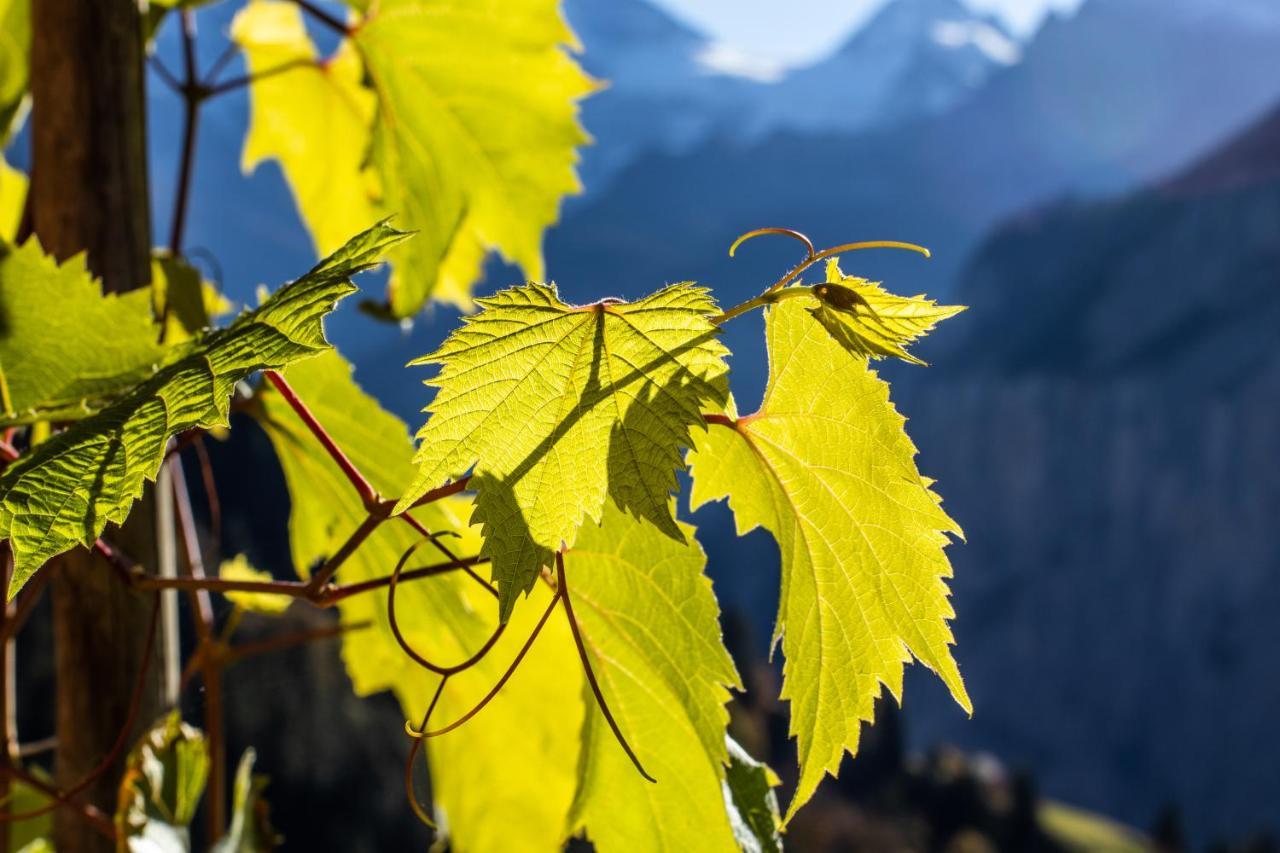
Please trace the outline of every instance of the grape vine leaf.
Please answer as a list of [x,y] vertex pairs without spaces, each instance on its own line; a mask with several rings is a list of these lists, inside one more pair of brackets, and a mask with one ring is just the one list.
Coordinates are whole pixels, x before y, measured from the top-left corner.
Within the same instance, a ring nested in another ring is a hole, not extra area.
[[31,10],[33,0],[0,0],[0,151],[7,145],[11,133],[16,130],[27,93],[29,80],[31,31]]
[[[225,597],[235,605],[245,610],[265,615],[280,615],[293,603],[293,598],[287,595],[266,592],[229,591],[224,593]],[[271,581],[274,577],[268,572],[254,568],[243,553],[223,561],[219,567],[218,578],[222,580],[249,581]]]
[[0,476],[0,538],[8,539],[15,559],[11,598],[45,561],[80,544],[90,545],[109,523],[122,523],[147,480],[153,480],[163,460],[168,439],[183,430],[227,425],[234,384],[258,370],[279,368],[328,348],[321,320],[339,300],[356,289],[349,277],[376,264],[384,251],[407,236],[382,223],[361,234],[301,278],[282,287],[256,309],[241,314],[229,327],[204,334],[180,346],[154,375],[99,412],[70,426],[9,465]]
[[29,182],[25,174],[9,165],[0,153],[0,241],[12,242],[15,238],[20,225]]
[[725,350],[710,319],[717,309],[707,290],[687,284],[672,285],[634,303],[612,301],[579,307],[562,303],[553,285],[529,284],[479,300],[484,310],[470,318],[433,353],[411,363],[441,365],[440,373],[427,383],[440,390],[425,411],[431,414],[419,433],[418,475],[395,509],[400,512],[429,490],[474,468],[472,483],[477,492],[475,519],[484,526],[484,554],[491,559],[505,621],[519,593],[528,591],[562,545],[571,547],[585,517],[599,519],[607,497],[677,540],[683,539],[667,502],[693,426],[703,426],[702,405],[722,406],[727,394]]
[[89,274],[82,254],[58,265],[33,238],[17,249],[0,245],[0,373],[0,425],[26,424],[38,420],[72,420],[96,412],[107,402],[155,373],[166,356],[153,321],[151,295],[145,290],[103,295],[99,282]]
[[[584,709],[571,637],[563,620],[553,619],[500,695],[460,730],[427,741],[439,823],[461,850],[559,849],[574,788],[578,734]],[[276,448],[291,493],[290,542],[299,574],[331,554],[365,517],[367,511],[329,455],[273,389],[265,389],[255,398],[262,405],[252,411]],[[409,429],[359,388],[339,354],[331,352],[289,367],[284,375],[329,433],[381,494],[396,495],[414,476]],[[467,658],[486,641],[495,624],[493,596],[470,578],[454,573],[402,584],[397,591],[397,622],[407,640],[424,654],[450,664]],[[373,621],[372,628],[343,635],[343,657],[357,694],[392,690],[415,725],[431,700],[440,678],[414,664],[396,644],[389,627],[385,592],[345,598],[339,605],[344,623]],[[501,675],[546,605],[550,593],[538,588],[524,606],[517,608],[502,638],[476,668],[451,677],[439,701],[436,721],[454,720],[475,704]],[[388,575],[403,552],[420,540],[408,525],[394,519],[383,523],[339,570],[338,579],[347,585]],[[460,533],[443,540],[458,555],[476,555],[481,545],[480,529],[466,525],[470,501],[459,495],[411,511],[429,529]],[[421,545],[410,567],[445,559]]]
[[817,285],[813,290],[820,303],[809,311],[840,345],[853,354],[871,358],[894,356],[910,363],[924,366],[924,362],[906,350],[905,345],[930,332],[937,323],[965,310],[965,306],[946,306],[920,295],[902,298],[885,290],[878,283],[843,274],[837,259],[832,257],[826,264],[826,283]]
[[243,157],[246,169],[268,157],[278,159],[321,252],[330,234],[343,234],[346,222],[376,209],[423,234],[395,252],[384,315],[402,318],[414,315],[430,297],[467,307],[487,252],[495,250],[534,279],[542,277],[541,233],[558,219],[560,199],[581,189],[575,171],[577,148],[588,140],[577,119],[577,102],[596,88],[567,52],[578,47],[554,0],[518,0],[490,8],[461,0],[387,0],[374,4],[347,2],[362,19],[330,59],[320,62],[295,7],[275,0],[255,0],[238,15],[232,36],[245,48],[252,71],[261,72],[296,63],[297,67],[263,77],[252,84],[253,118]]
[[182,342],[211,327],[215,318],[230,312],[234,305],[221,295],[213,284],[204,280],[198,271],[183,259],[162,251],[153,254],[151,291],[153,316],[159,327],[158,333],[160,340],[167,344]]
[[[46,812],[29,818],[12,820],[6,824],[10,848],[18,852],[52,850],[52,846],[44,847],[40,844],[48,844],[47,837],[52,834],[52,813]],[[15,777],[10,777],[7,797],[0,798],[0,811],[7,815],[21,815],[42,809],[52,800],[45,792]],[[43,768],[38,765],[30,765],[23,768],[41,781],[52,785],[52,780]]]
[[270,822],[268,805],[263,795],[267,782],[266,777],[254,774],[253,769],[256,759],[256,751],[250,748],[245,750],[238,765],[233,788],[231,820],[226,834],[213,845],[211,853],[262,853],[276,849],[281,840]]
[[677,542],[611,506],[605,509],[601,525],[584,525],[573,548],[565,555],[565,574],[580,631],[602,691],[628,741],[656,783],[643,780],[620,747],[598,709],[589,707],[584,724],[580,783],[570,818],[571,831],[584,830],[601,853],[633,850],[638,839],[653,839],[657,848],[738,851],[722,785],[728,755],[725,737],[729,688],[741,688],[739,677],[721,638],[718,606],[708,578],[704,575],[705,555],[692,539],[693,527],[681,524],[686,542]]
[[[566,821],[577,784],[580,736],[584,714],[596,712],[584,703],[582,674],[566,619],[560,611],[552,613],[537,640],[497,697],[461,728],[427,741],[437,818],[454,842],[450,849],[473,851],[558,851],[564,848]],[[541,583],[513,612],[502,638],[480,665],[448,679],[432,724],[433,728],[452,722],[475,706],[509,665],[549,603],[552,593]],[[436,684],[420,670],[398,679],[396,690],[406,711],[418,725]],[[475,606],[493,613],[493,601],[472,584],[469,594]]]
[[959,531],[916,468],[914,447],[903,429],[904,421],[889,401],[888,386],[871,371],[865,358],[849,354],[806,315],[800,300],[787,300],[767,310],[767,330],[770,376],[760,411],[735,420],[735,427],[712,426],[689,457],[693,479],[691,508],[728,497],[740,534],[760,525],[773,533],[782,553],[782,581],[775,641],[781,638],[785,655],[783,698],[791,702],[791,734],[798,738],[800,777],[787,819],[811,796],[825,772],[835,773],[844,751],[856,752],[862,721],[869,721],[882,685],[900,699],[904,665],[914,656],[938,674],[966,712],[972,707],[950,648],[953,638],[947,621],[954,616],[945,582],[952,572],[943,548]]
[[189,824],[194,816],[207,780],[209,756],[203,733],[182,722],[179,711],[171,711],[143,735],[126,758],[115,817],[116,830],[121,841],[120,849],[142,853],[183,853],[190,850]]
[[261,76],[250,87],[250,120],[242,155],[242,169],[248,174],[268,158],[278,161],[319,254],[330,252],[366,223],[378,217],[374,209],[376,181],[366,165],[375,106],[373,93],[361,83],[363,72],[360,57],[350,42],[344,41],[333,56],[322,62],[307,32],[298,5],[280,0],[255,0],[242,8],[232,21],[231,36],[243,50],[249,73]]
[[576,173],[577,148],[589,139],[577,121],[577,102],[596,87],[566,52],[579,46],[560,15],[558,0],[515,0],[500,4],[477,4],[468,0],[383,0],[373,5],[354,35],[379,103],[373,131],[372,161],[380,179],[383,210],[401,217],[406,226],[424,235],[395,254],[387,306],[395,317],[410,317],[430,296],[466,307],[486,253],[494,249],[534,280],[543,278],[542,231],[558,219],[560,199],[581,189]]
[[767,765],[755,759],[731,737],[727,737],[729,764],[723,782],[726,802],[733,805],[729,812],[735,835],[744,853],[781,853],[782,846],[780,813],[775,789],[782,782]]

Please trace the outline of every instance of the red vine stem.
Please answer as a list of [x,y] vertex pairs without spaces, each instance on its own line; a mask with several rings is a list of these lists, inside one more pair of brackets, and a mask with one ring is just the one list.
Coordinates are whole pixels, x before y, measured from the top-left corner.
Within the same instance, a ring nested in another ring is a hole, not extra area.
[[480,649],[464,661],[453,666],[443,666],[432,663],[415,650],[403,636],[397,622],[395,602],[396,589],[405,563],[424,542],[418,542],[405,551],[399,560],[390,578],[388,588],[387,609],[389,625],[395,639],[407,656],[427,670],[445,677],[461,672],[478,663],[494,646],[505,630],[506,623],[500,623]]
[[[413,776],[414,763],[423,743],[423,738],[413,738],[411,747],[406,762],[404,778],[405,791],[413,812],[428,827],[435,829],[435,823],[419,802],[416,794]],[[444,676],[440,680],[424,715],[420,729],[425,731],[431,716],[437,705],[448,680],[448,676]]]
[[[210,760],[208,807],[206,811],[208,837],[212,843],[223,831],[226,821],[226,754],[224,708],[221,700],[223,688],[223,665],[219,656],[209,655],[202,658],[201,676],[205,689],[204,722]],[[169,463],[178,528],[189,577],[193,579],[203,579],[205,574],[181,457],[175,456]],[[209,645],[215,628],[212,600],[207,589],[190,589],[189,596],[202,649]]]
[[627,741],[611,712],[596,678],[589,657],[579,626],[573,612],[570,594],[565,574],[563,552],[556,552],[556,564],[558,595],[562,601],[572,635],[589,685],[595,697],[599,708],[617,740],[641,776],[652,784],[657,782],[644,768],[638,757]]
[[278,371],[269,370],[265,372],[266,378],[281,395],[321,444],[353,486],[367,508],[379,503],[379,497],[373,487],[321,424],[285,379]]
[[247,658],[304,645],[319,640],[338,637],[350,633],[366,629],[372,626],[373,622],[366,620],[357,622],[333,625],[267,638],[263,640],[237,644],[229,649],[226,654],[226,659],[229,664]]
[[427,731],[414,729],[410,723],[406,723],[406,733],[415,738],[428,738],[440,736],[459,728],[479,713],[494,699],[509,680],[531,648],[549,618],[562,594],[558,592],[553,595],[547,607],[527,639],[511,663],[488,693],[472,708],[455,721],[439,729]]

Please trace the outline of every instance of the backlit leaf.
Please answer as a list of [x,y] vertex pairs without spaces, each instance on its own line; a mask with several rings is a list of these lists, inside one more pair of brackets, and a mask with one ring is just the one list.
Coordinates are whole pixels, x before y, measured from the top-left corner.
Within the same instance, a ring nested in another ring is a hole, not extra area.
[[692,538],[693,528],[681,524],[686,542],[677,542],[611,506],[606,508],[602,525],[586,525],[565,560],[566,577],[583,639],[604,694],[622,730],[655,783],[642,778],[615,739],[599,710],[589,705],[583,731],[581,777],[571,819],[573,830],[584,829],[599,851],[632,851],[643,841],[652,849],[715,851],[738,850],[722,785],[725,770],[728,687],[740,687],[739,677],[720,637],[719,609],[708,578],[703,573],[705,556]]
[[512,0],[502,3],[477,3],[472,0],[382,0],[372,4],[353,39],[363,56],[378,102],[372,158],[383,191],[382,208],[402,226],[422,232],[421,238],[395,252],[388,302],[394,316],[412,316],[430,296],[466,307],[486,253],[495,250],[534,280],[543,278],[542,231],[557,220],[561,198],[580,189],[575,170],[577,148],[588,139],[577,121],[577,101],[595,88],[566,51],[577,43],[559,13],[559,0]]
[[0,424],[11,425],[43,420],[73,420],[94,413],[108,402],[154,374],[166,357],[166,349],[159,344],[150,295],[146,290],[104,295],[99,282],[87,272],[82,254],[58,265],[33,238],[19,248],[0,245],[0,404]]
[[813,290],[820,303],[809,311],[842,347],[852,353],[871,358],[893,356],[920,366],[925,363],[906,350],[905,346],[933,329],[937,323],[966,309],[962,306],[945,306],[923,296],[901,297],[884,290],[878,283],[842,274],[837,259],[830,259],[826,267],[826,284],[817,285]]
[[210,757],[201,731],[182,722],[179,712],[173,711],[163,718],[139,740],[126,759],[115,820],[116,829],[121,839],[121,849],[139,853],[185,853],[191,846],[188,826],[193,818],[206,784]]
[[[279,0],[254,0],[237,12],[230,35],[242,47],[249,72],[258,75],[284,68],[289,70],[264,76],[250,87],[250,126],[244,144],[242,167],[247,174],[268,158],[278,160],[319,254],[331,252],[348,237],[379,217],[374,208],[374,178],[366,169],[375,96],[361,81],[363,72],[358,54],[350,42],[344,42],[333,57],[321,62],[303,23],[301,10],[296,4]],[[403,226],[407,221],[402,217],[396,221]]]
[[20,223],[26,199],[29,181],[25,174],[9,165],[0,154],[0,241],[11,242],[15,239]]
[[[280,615],[292,604],[293,599],[287,595],[261,592],[229,591],[224,593],[227,599],[237,606],[246,610],[266,615]],[[219,579],[241,581],[270,581],[274,579],[270,573],[254,568],[243,553],[228,560],[223,561],[218,572]]]
[[12,132],[16,131],[18,122],[27,93],[29,80],[32,3],[37,0],[0,0],[0,151],[6,145]]
[[[578,736],[582,715],[581,680],[566,622],[554,617],[505,689],[483,712],[456,731],[427,741],[439,824],[458,851],[559,850],[576,777]],[[366,510],[337,466],[274,389],[259,393],[261,407],[253,412],[269,435],[283,467],[291,496],[290,541],[299,575],[333,552],[364,518]],[[286,378],[330,434],[382,494],[395,496],[413,476],[413,450],[406,425],[382,409],[352,381],[350,367],[334,352],[287,368]],[[475,582],[458,572],[401,584],[397,592],[397,621],[406,639],[424,654],[451,665],[465,659],[482,646],[497,623],[495,599]],[[343,622],[373,621],[372,628],[343,635],[343,657],[357,693],[364,695],[391,689],[417,725],[440,680],[410,660],[395,642],[388,624],[386,590],[343,599],[340,606]],[[449,679],[432,725],[441,725],[462,715],[486,693],[512,659],[544,609],[550,594],[542,587],[514,613],[502,639],[476,667]],[[388,576],[403,552],[420,540],[418,534],[398,519],[386,521],[338,571],[338,581],[347,584]],[[479,529],[466,526],[470,502],[462,497],[439,501],[411,511],[428,529],[457,531],[462,536],[442,539],[457,555],[472,556],[480,549]],[[444,560],[428,546],[421,546],[409,568]]]
[[440,375],[428,383],[440,389],[427,410],[431,415],[419,432],[418,475],[396,509],[401,511],[422,494],[474,469],[472,485],[477,491],[475,520],[484,526],[484,554],[491,558],[505,619],[520,592],[528,591],[561,545],[572,546],[584,518],[600,519],[607,497],[677,540],[683,539],[667,503],[692,425],[702,425],[703,406],[719,407],[725,398],[725,350],[709,318],[717,309],[705,290],[686,284],[672,285],[635,303],[609,302],[580,307],[563,304],[552,286],[533,284],[503,291],[479,302],[485,310],[467,320],[436,352],[413,363],[441,365]]
[[968,711],[971,705],[950,649],[953,638],[947,622],[953,615],[946,582],[952,571],[942,548],[960,532],[916,469],[914,447],[903,429],[904,421],[888,400],[888,386],[869,369],[866,359],[850,354],[807,315],[799,300],[788,300],[770,308],[766,320],[771,376],[760,411],[736,420],[736,427],[713,426],[690,456],[693,478],[692,507],[728,496],[740,534],[760,525],[775,534],[782,556],[781,600],[776,630],[785,654],[783,698],[791,701],[791,734],[798,738],[801,773],[788,817],[810,797],[825,772],[836,772],[844,751],[856,751],[862,721],[871,721],[874,702],[884,684],[895,697],[901,697],[903,666],[914,656],[940,675],[958,703]]
[[90,545],[109,523],[122,523],[147,480],[153,480],[163,460],[168,438],[187,429],[226,425],[234,385],[255,371],[279,368],[327,349],[321,320],[339,300],[354,290],[349,277],[375,264],[384,250],[405,236],[383,224],[360,235],[300,279],[282,287],[255,310],[242,313],[229,327],[205,334],[177,348],[159,371],[109,406],[48,439],[5,469],[0,478],[0,536],[9,540],[15,563],[11,597],[46,560],[79,544]]

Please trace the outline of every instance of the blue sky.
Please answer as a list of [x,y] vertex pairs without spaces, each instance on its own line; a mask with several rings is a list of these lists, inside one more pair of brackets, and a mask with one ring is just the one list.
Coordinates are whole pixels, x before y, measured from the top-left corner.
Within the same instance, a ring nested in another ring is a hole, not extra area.
[[[819,57],[842,41],[850,30],[883,5],[887,0],[653,0],[658,4],[735,49],[759,58],[789,64],[803,63]],[[1081,0],[964,0],[971,6],[997,13],[1018,32],[1028,32],[1038,23],[1048,8],[1075,9]]]

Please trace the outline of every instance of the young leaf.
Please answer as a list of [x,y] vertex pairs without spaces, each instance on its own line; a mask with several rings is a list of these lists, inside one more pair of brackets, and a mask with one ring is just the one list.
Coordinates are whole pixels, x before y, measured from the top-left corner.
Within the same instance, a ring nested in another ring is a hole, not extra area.
[[267,159],[277,159],[295,198],[295,202],[320,255],[332,251],[350,234],[378,217],[374,209],[375,180],[366,167],[374,109],[374,94],[361,83],[363,72],[359,56],[350,42],[343,42],[333,57],[321,62],[304,25],[298,5],[280,0],[253,0],[236,14],[230,35],[242,48],[250,74],[262,75],[250,88],[250,123],[242,154],[242,168],[247,174]]
[[565,557],[565,575],[583,639],[603,693],[621,729],[655,783],[644,780],[618,744],[598,709],[589,704],[583,731],[581,777],[570,820],[572,831],[584,830],[601,852],[634,850],[639,839],[649,839],[656,850],[738,850],[723,791],[729,688],[741,688],[737,672],[721,640],[718,607],[709,579],[703,574],[705,556],[692,538],[693,528],[681,525],[687,543],[676,542],[613,507],[607,507],[601,525],[584,525],[575,547]]
[[121,849],[142,853],[183,853],[190,850],[189,826],[206,785],[209,757],[203,734],[182,722],[179,712],[173,710],[142,737],[126,758],[115,819]]
[[901,297],[886,291],[877,283],[842,274],[837,259],[832,258],[826,264],[826,283],[817,285],[813,291],[820,304],[809,311],[842,347],[854,354],[870,358],[893,356],[913,364],[924,365],[923,361],[906,351],[905,345],[928,333],[939,322],[965,310],[964,306],[944,306],[922,296]]
[[0,314],[5,320],[0,336],[0,425],[5,426],[43,420],[74,420],[99,410],[105,403],[153,375],[167,354],[159,343],[149,294],[145,289],[124,294],[102,294],[100,283],[88,273],[82,254],[59,265],[32,239],[18,249],[0,245]]
[[[581,678],[566,623],[552,618],[500,696],[458,731],[427,741],[439,822],[462,850],[559,849],[576,776],[578,730],[582,717]],[[253,413],[269,435],[283,467],[291,496],[290,542],[299,574],[332,553],[368,513],[339,469],[278,393],[265,388]],[[406,425],[382,409],[352,381],[351,368],[334,352],[288,367],[286,378],[330,434],[382,495],[397,495],[413,476],[413,450]],[[408,643],[449,665],[466,659],[484,644],[495,624],[493,596],[460,572],[400,584],[396,597],[398,624]],[[419,667],[398,647],[389,627],[385,591],[345,598],[340,605],[343,622],[373,621],[373,628],[343,636],[343,656],[356,693],[363,695],[391,689],[416,725],[432,698],[440,677]],[[451,677],[440,699],[433,726],[459,718],[493,686],[541,615],[550,595],[542,588],[514,613],[503,637],[476,667]],[[382,524],[339,570],[338,579],[345,584],[387,576],[405,550],[421,540],[408,525],[393,519]],[[480,548],[479,529],[466,526],[470,502],[458,497],[412,510],[413,516],[433,531],[455,531],[462,535],[442,540],[459,556],[474,556]],[[409,568],[444,560],[428,546],[421,546]]]
[[280,840],[269,820],[268,804],[261,794],[267,783],[266,777],[254,775],[252,771],[256,758],[256,751],[249,747],[243,754],[236,773],[233,792],[231,821],[226,834],[212,847],[212,853],[268,853],[279,846]]
[[609,302],[580,307],[563,304],[552,286],[530,283],[479,301],[485,310],[469,319],[434,353],[412,363],[442,365],[439,375],[428,383],[440,389],[427,410],[431,416],[419,432],[418,475],[396,508],[400,512],[429,490],[474,468],[472,484],[478,492],[475,520],[484,524],[486,553],[499,586],[504,621],[520,592],[528,591],[560,545],[572,546],[585,517],[599,519],[608,496],[634,515],[648,520],[673,539],[683,538],[671,515],[668,499],[692,425],[702,425],[702,406],[721,406],[726,396],[724,349],[709,318],[717,310],[706,290],[686,284],[672,285],[635,303]]
[[782,697],[791,701],[791,735],[798,737],[801,776],[787,818],[810,797],[825,772],[836,772],[844,751],[856,752],[861,723],[872,719],[873,703],[884,685],[900,699],[904,665],[914,656],[940,675],[959,705],[970,711],[970,702],[950,650],[953,638],[946,621],[954,616],[945,582],[952,572],[943,550],[950,534],[961,535],[915,467],[915,449],[903,429],[904,421],[888,400],[888,386],[871,371],[865,359],[851,355],[807,317],[796,299],[769,308],[766,322],[771,375],[760,412],[736,420],[735,427],[713,426],[690,456],[693,477],[692,508],[728,496],[741,534],[759,525],[773,532],[782,553],[782,582],[777,630],[786,658]]
[[514,0],[499,4],[479,4],[466,0],[380,0],[354,34],[379,102],[372,157],[381,182],[383,209],[423,236],[394,254],[388,306],[395,317],[411,316],[431,297],[466,306],[486,252],[495,249],[532,279],[543,278],[542,231],[556,221],[561,198],[581,189],[574,169],[577,147],[588,140],[577,120],[577,102],[595,87],[565,51],[577,43],[558,12],[559,0]]
[[730,760],[723,785],[726,801],[731,807],[729,813],[732,825],[740,846],[745,853],[781,853],[782,848],[780,811],[774,789],[782,782],[767,765],[754,759],[746,750],[731,737],[726,737]]
[[168,438],[184,430],[226,425],[235,384],[257,370],[279,368],[327,349],[321,320],[339,300],[354,290],[349,277],[375,264],[383,251],[406,236],[382,223],[358,236],[299,280],[283,286],[255,310],[244,313],[227,328],[208,333],[179,347],[159,371],[106,408],[58,433],[6,468],[0,478],[0,538],[9,539],[15,561],[11,597],[45,561],[80,544],[90,545],[109,523],[122,523],[147,480],[153,480],[163,460]]

